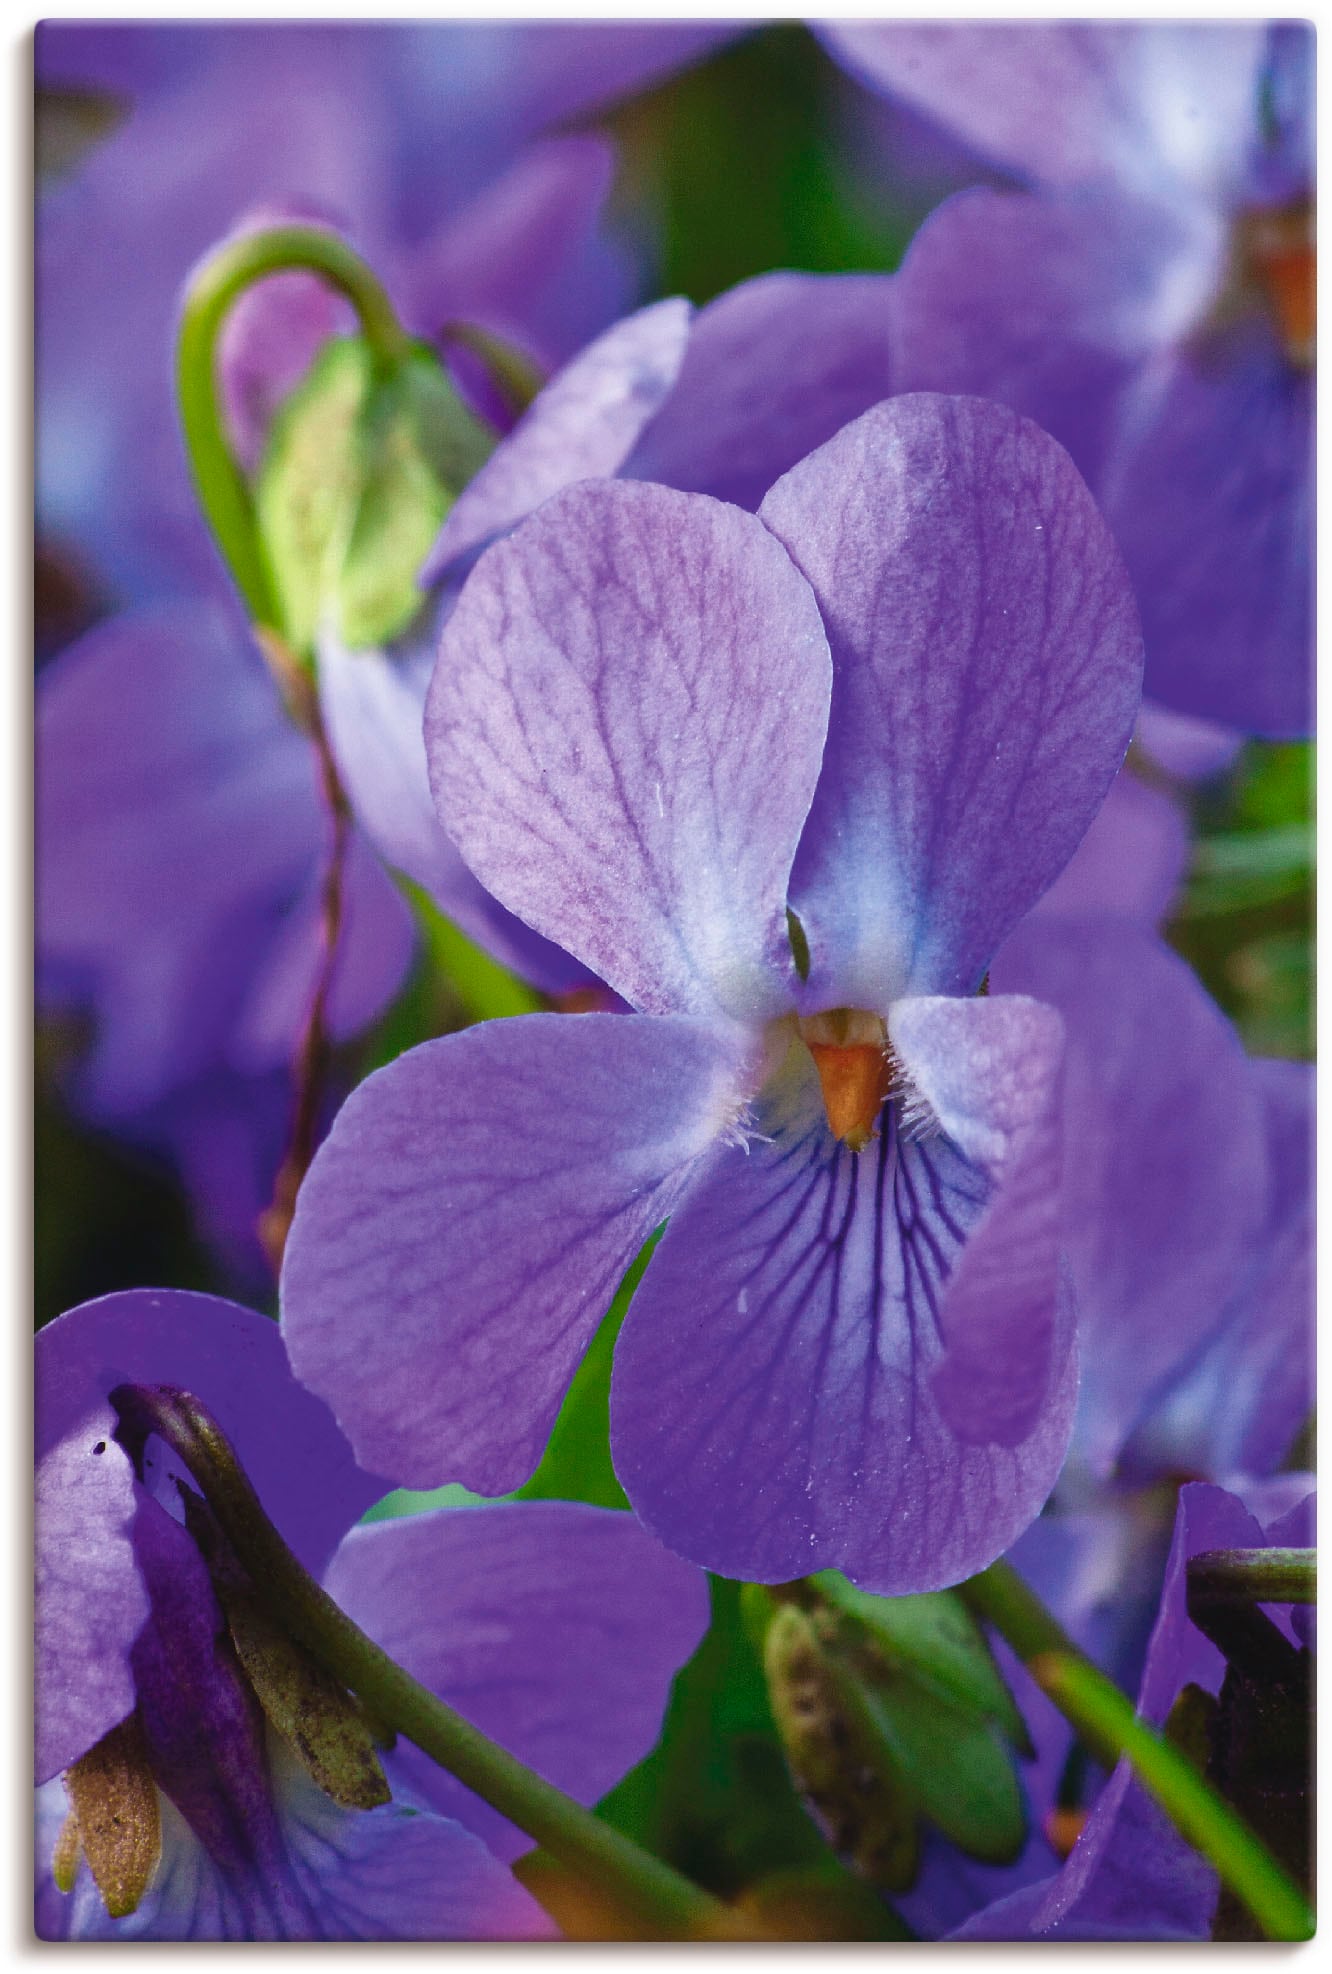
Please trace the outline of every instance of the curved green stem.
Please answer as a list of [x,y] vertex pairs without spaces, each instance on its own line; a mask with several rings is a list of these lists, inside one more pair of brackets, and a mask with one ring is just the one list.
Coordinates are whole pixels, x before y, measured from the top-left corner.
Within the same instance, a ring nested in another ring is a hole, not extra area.
[[1182,1836],[1212,1864],[1225,1884],[1242,1900],[1271,1939],[1302,1940],[1312,1936],[1315,1920],[1303,1893],[1247,1825],[1173,1745],[1138,1715],[1129,1699],[1083,1654],[1013,1568],[1001,1560],[959,1587],[968,1604],[1003,1636],[1041,1688],[1075,1728],[1087,1747],[1110,1769],[1127,1757],[1143,1787],[1162,1807]]
[[153,1432],[173,1448],[200,1487],[225,1536],[276,1618],[313,1652],[332,1674],[365,1702],[375,1719],[408,1739],[523,1830],[595,1893],[609,1894],[616,1908],[647,1939],[753,1939],[755,1935],[734,1912],[558,1790],[482,1733],[399,1666],[344,1613],[302,1566],[267,1517],[223,1432],[196,1398],[173,1387],[120,1386],[111,1395],[131,1450]]
[[241,593],[251,620],[261,628],[280,629],[280,616],[255,525],[252,495],[228,442],[216,371],[216,347],[225,318],[243,290],[271,274],[293,270],[313,271],[338,290],[355,306],[367,344],[386,364],[400,359],[411,347],[384,290],[364,263],[334,234],[312,226],[284,225],[238,236],[220,245],[195,271],[185,297],[177,343],[176,374],[179,409],[190,468],[201,505]]

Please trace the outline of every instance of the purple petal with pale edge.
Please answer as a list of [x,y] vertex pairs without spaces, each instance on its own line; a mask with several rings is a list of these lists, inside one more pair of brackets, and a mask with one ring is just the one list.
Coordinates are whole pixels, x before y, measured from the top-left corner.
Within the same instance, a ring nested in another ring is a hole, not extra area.
[[679,374],[689,337],[691,309],[687,301],[676,298],[658,302],[613,326],[570,362],[537,396],[523,418],[458,497],[421,572],[421,582],[434,582],[450,564],[516,523],[550,495],[579,480],[615,474]]
[[704,497],[647,485],[595,481],[558,494],[509,538],[489,549],[469,578],[446,627],[426,709],[425,738],[433,792],[442,821],[480,881],[537,930],[574,953],[633,1005],[649,1013],[718,1011],[755,1022],[789,1007],[796,985],[786,926],[786,884],[822,756],[829,679],[826,639],[810,588],[755,518]]
[[739,285],[708,304],[696,318],[678,383],[624,466],[626,476],[709,494],[753,510],[778,477],[850,420],[897,389],[891,354],[890,279],[884,276],[771,273]]
[[1265,1221],[1234,1273],[1234,1285],[1220,1322],[1202,1348],[1185,1360],[1173,1385],[1150,1406],[1127,1452],[1126,1463],[1135,1472],[1185,1471],[1227,1481],[1234,1474],[1268,1475],[1283,1461],[1314,1405],[1313,1065],[1267,1060],[1252,1063],[1249,1073],[1262,1106],[1269,1157]]
[[1059,873],[1089,825],[1124,755],[1138,703],[1142,654],[1133,603],[1116,549],[1068,457],[1040,430],[993,403],[925,395],[895,399],[867,413],[776,483],[759,516],[785,542],[817,593],[834,655],[833,701],[824,765],[795,867],[791,901],[805,927],[812,957],[806,1004],[875,1007],[906,993],[973,992],[1002,937]]
[[[135,1565],[129,1530],[134,1510],[133,1470],[110,1438],[117,1424],[110,1407],[89,1391],[84,1409],[71,1408],[64,1435],[38,1463],[36,1481],[35,1683],[36,1687],[36,1777],[39,1782],[66,1768],[130,1712],[135,1700],[128,1653],[148,1613],[147,1595]],[[39,1376],[44,1356],[38,1339]]]
[[1247,1059],[1233,1030],[1185,964],[1150,933],[1126,922],[1033,920],[1007,941],[990,976],[995,991],[1029,993],[1061,1010],[1067,1033],[1064,1091],[1065,1170],[1061,1212],[1062,1240],[1076,1283],[1083,1368],[1075,1446],[1097,1474],[1108,1472],[1152,1390],[1194,1356],[1217,1322],[1261,1227],[1268,1181],[1263,1117]]
[[[267,1318],[219,1298],[177,1290],[131,1290],[82,1304],[39,1331],[36,1347],[37,1456],[83,1430],[83,1421],[103,1408],[108,1391],[121,1381],[177,1385],[194,1393],[217,1419],[282,1535],[309,1569],[320,1570],[340,1537],[385,1490],[385,1482],[358,1467],[324,1405],[298,1384],[288,1365],[277,1326]],[[109,1527],[119,1526],[122,1490],[109,1479],[123,1457],[113,1444],[95,1463],[107,1493]]]
[[[812,1065],[800,1043],[755,1107],[757,1134],[744,1149],[721,1146],[678,1209],[633,1301],[617,1348],[611,1392],[612,1451],[617,1471],[640,1518],[674,1549],[724,1574],[772,1582],[833,1565],[876,1593],[899,1594],[952,1584],[998,1555],[1037,1514],[1057,1475],[1071,1424],[1075,1381],[1070,1313],[1058,1291],[1050,1206],[1036,1185],[1053,1118],[1052,1016],[1046,1010],[980,1002],[959,1006],[956,1019],[932,1002],[899,1009],[903,1054],[963,1142],[941,1134],[904,1141],[895,1103],[884,1114],[881,1136],[859,1155],[834,1142],[828,1130]],[[991,1417],[965,1374],[979,1363],[983,1318],[996,1345],[980,1376],[994,1403]],[[1033,1326],[1019,1342],[1010,1333],[1019,1310]]]
[[401,285],[406,293],[405,315],[434,341],[448,325],[466,320],[521,346],[547,367],[576,351],[608,321],[625,312],[633,287],[628,256],[602,230],[603,211],[614,178],[615,154],[608,142],[588,134],[550,139],[533,144],[444,227],[403,261]]
[[357,816],[381,856],[428,892],[444,913],[495,958],[547,993],[562,994],[595,983],[589,970],[506,911],[474,877],[438,822],[429,788],[422,730],[425,695],[433,659],[425,652],[394,656],[378,651],[348,652],[326,638],[319,649],[320,700],[339,770]]
[[157,1872],[137,1912],[121,1921],[109,1918],[83,1861],[71,1895],[61,1896],[51,1882],[48,1863],[65,1809],[63,1786],[56,1781],[38,1795],[37,1930],[41,1939],[202,1941],[523,1940],[554,1938],[554,1928],[545,1913],[477,1838],[452,1821],[401,1800],[365,1813],[342,1809],[319,1791],[275,1738],[269,1741],[285,1863],[263,1882],[223,1874],[169,1802],[161,1802],[163,1849]]
[[1119,540],[1141,605],[1148,658],[1147,690],[1167,707],[1249,733],[1279,738],[1302,737],[1311,729],[1313,684],[1313,379],[1291,366],[1262,322],[1243,324],[1199,347],[1166,352],[1141,377],[1123,415],[1118,452],[1107,466],[1101,492],[1106,514]]
[[[354,1530],[341,1545],[324,1580],[331,1595],[399,1663],[479,1728],[576,1800],[591,1805],[653,1747],[659,1735],[672,1676],[696,1648],[710,1620],[703,1575],[661,1548],[629,1515],[567,1502],[533,1502],[427,1513]],[[501,1858],[513,1858],[529,1848],[532,1840],[406,1743],[400,1743],[391,1764],[421,1800],[476,1831]]]
[[1190,836],[1187,816],[1173,797],[1147,785],[1127,768],[1122,768],[1071,861],[1034,908],[1036,915],[1080,919],[1103,914],[1155,927],[1168,917],[1183,882],[1189,858]]
[[1135,738],[1149,756],[1170,775],[1185,782],[1203,781],[1222,772],[1236,760],[1245,738],[1234,730],[1178,713],[1144,700],[1139,716]]
[[698,1157],[734,1122],[739,1108],[742,1040],[694,1021],[606,1015],[537,1015],[486,1024],[413,1050],[362,1083],[341,1111],[300,1192],[281,1279],[284,1333],[298,1376],[328,1399],[355,1448],[403,1485],[424,1487],[458,1479],[481,1493],[503,1494],[527,1478],[537,1461],[572,1372],[636,1250],[673,1207]]
[[1039,182],[1066,185],[1108,179],[1210,189],[1227,183],[1239,169],[1257,112],[1257,89],[1264,48],[1262,27],[1242,23],[1050,21],[1015,23],[818,23],[816,30],[835,56],[869,84],[900,95],[970,141],[983,156]]

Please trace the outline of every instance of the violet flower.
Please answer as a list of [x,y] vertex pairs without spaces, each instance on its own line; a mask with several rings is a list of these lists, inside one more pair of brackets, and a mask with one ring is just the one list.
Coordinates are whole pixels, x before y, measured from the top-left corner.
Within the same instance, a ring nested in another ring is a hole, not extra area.
[[[547,1938],[551,1923],[504,1867],[529,1841],[406,1745],[379,1759],[367,1741],[332,1781],[281,1729],[282,1680],[263,1681],[240,1642],[258,1599],[196,1535],[201,1497],[159,1440],[131,1441],[110,1394],[123,1386],[177,1385],[197,1395],[226,1431],[264,1504],[303,1563],[423,1681],[570,1794],[590,1803],[652,1746],[671,1677],[704,1633],[708,1607],[704,1580],[653,1544],[627,1515],[557,1502],[444,1512],[347,1531],[384,1485],[358,1468],[323,1406],[292,1380],[275,1326],[254,1313],[203,1295],[135,1290],[81,1306],[38,1333],[37,1626],[38,1932],[45,1938]],[[109,1853],[94,1825],[106,1806],[136,1818],[137,1842]]]
[[411,1486],[459,1477],[482,1493],[508,1491],[534,1466],[568,1380],[633,1253],[664,1219],[671,1223],[625,1321],[612,1378],[612,1455],[636,1511],[671,1546],[728,1574],[772,1581],[828,1564],[889,1593],[955,1582],[1006,1547],[1049,1493],[1070,1428],[1075,1360],[1057,1247],[1059,1019],[1026,998],[975,998],[994,948],[1072,854],[1120,762],[1137,702],[1141,647],[1122,567],[1081,483],[1057,445],[998,406],[919,396],[868,412],[776,483],[757,515],[655,486],[597,482],[560,493],[476,565],[445,631],[425,737],[440,816],[476,874],[508,907],[580,957],[638,1012],[493,1023],[411,1052],[361,1086],[343,1110],[302,1188],[283,1273],[286,1334],[298,1374],[329,1399],[362,1455]]
[[1032,416],[1066,445],[1093,488],[1123,550],[1143,615],[1148,695],[1168,707],[1255,734],[1296,737],[1310,729],[1312,670],[1312,35],[1304,23],[858,24],[827,29],[863,74],[937,116],[989,158],[1030,180],[1035,195],[975,189],[946,202],[921,228],[894,288],[900,374],[906,388],[980,391]]

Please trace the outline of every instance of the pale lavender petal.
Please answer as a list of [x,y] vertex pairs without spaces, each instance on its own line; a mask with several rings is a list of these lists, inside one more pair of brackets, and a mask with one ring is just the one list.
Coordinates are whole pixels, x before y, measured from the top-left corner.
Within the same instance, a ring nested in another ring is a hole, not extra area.
[[1108,463],[1100,493],[1140,600],[1148,658],[1147,688],[1164,706],[1249,733],[1288,739],[1311,731],[1313,685],[1313,377],[1294,368],[1260,321],[1163,355],[1143,372],[1123,415],[1119,451]]
[[821,22],[817,29],[834,54],[863,79],[928,111],[994,162],[1046,184],[1070,184],[1109,177],[1130,182],[1174,181],[1203,190],[1228,183],[1238,171],[1252,118],[1264,48],[1262,27],[1244,23],[1057,21],[1033,22]]
[[472,573],[446,627],[426,709],[426,750],[439,816],[478,878],[534,928],[566,948],[645,1013],[724,1011],[747,1021],[762,1020],[789,1005],[795,983],[786,923],[786,882],[822,756],[829,678],[826,639],[812,593],[777,542],[753,517],[709,499],[650,485],[593,481],[557,495],[507,539],[490,548]]
[[[677,1211],[633,1301],[617,1349],[611,1392],[612,1457],[636,1512],[669,1546],[725,1574],[772,1582],[834,1565],[874,1592],[900,1594],[951,1584],[990,1561],[1034,1518],[1051,1489],[1067,1443],[1075,1394],[1071,1313],[1059,1286],[1050,1183],[1058,1021],[1045,1010],[982,1002],[907,1004],[899,1012],[902,1051],[945,1126],[921,1138],[904,1134],[896,1102],[884,1112],[880,1138],[856,1155],[829,1134],[811,1061],[800,1042],[755,1109],[756,1134],[745,1149],[723,1145]],[[985,1362],[980,1339],[986,1321],[995,1345]],[[1031,1333],[1013,1336],[1024,1315]]]
[[892,359],[891,280],[886,276],[771,273],[743,283],[710,302],[696,317],[679,381],[623,468],[627,476],[708,494],[753,509],[780,475],[851,420],[898,388]]
[[595,983],[589,970],[506,911],[475,878],[439,824],[429,788],[422,728],[425,697],[433,661],[431,653],[348,652],[327,638],[321,643],[319,666],[321,706],[339,769],[359,822],[383,859],[425,889],[445,914],[491,955],[548,994],[565,994]]
[[132,1711],[135,1698],[128,1653],[148,1613],[147,1595],[136,1569],[129,1532],[134,1510],[134,1473],[111,1439],[117,1422],[108,1404],[91,1393],[82,1417],[68,1419],[66,1433],[37,1464],[35,1511],[36,1557],[35,1611],[36,1779],[41,1782],[69,1766]]
[[834,656],[833,702],[824,766],[795,868],[791,900],[810,941],[809,1006],[876,1006],[905,993],[974,992],[999,941],[1066,864],[1104,797],[1128,743],[1141,689],[1141,647],[1131,595],[1115,546],[1066,454],[1038,429],[993,403],[915,395],[874,408],[778,482],[759,511],[815,587]]
[[1247,1060],[1235,1033],[1183,962],[1150,933],[1125,922],[1032,919],[1007,942],[990,976],[995,991],[1029,993],[1059,1009],[1066,1024],[1062,1240],[1077,1290],[1083,1370],[1075,1445],[1097,1473],[1108,1471],[1154,1390],[1193,1356],[1214,1328],[1260,1230],[1268,1186],[1263,1119]]
[[458,1479],[482,1494],[510,1492],[534,1468],[574,1368],[642,1241],[670,1211],[701,1153],[736,1121],[742,1068],[735,1038],[694,1021],[606,1015],[538,1015],[488,1023],[415,1049],[362,1083],[342,1109],[302,1188],[285,1256],[282,1285],[284,1335],[299,1376],[330,1402],[355,1448],[403,1485],[424,1487]]
[[1232,765],[1244,743],[1244,736],[1232,729],[1171,710],[1144,699],[1140,712],[1135,738],[1151,758],[1174,777],[1187,783],[1206,780]]
[[[108,1392],[118,1383],[172,1384],[191,1391],[208,1407],[232,1442],[265,1507],[306,1566],[319,1570],[344,1532],[385,1489],[383,1481],[357,1468],[325,1405],[298,1384],[288,1365],[277,1325],[263,1316],[212,1296],[165,1289],[124,1291],[81,1305],[40,1330],[36,1346],[38,1455],[78,1433],[93,1411],[100,1415]],[[113,1444],[103,1456],[86,1455],[108,1493],[110,1526],[117,1526],[122,1488],[112,1477],[125,1458]]]
[[422,582],[433,582],[453,562],[515,524],[550,495],[579,480],[612,475],[622,465],[641,432],[675,382],[689,341],[691,308],[679,298],[658,302],[615,325],[580,353],[541,391],[517,426],[458,497],[421,572]]
[[1037,914],[1083,919],[1103,914],[1155,927],[1169,916],[1187,873],[1191,836],[1187,816],[1173,797],[1146,784],[1126,767],[1122,768],[1071,861],[1034,908]]
[[1269,1475],[1284,1459],[1314,1406],[1313,1065],[1294,1062],[1258,1061],[1250,1072],[1262,1105],[1268,1155],[1266,1218],[1239,1264],[1221,1318],[1202,1348],[1184,1362],[1174,1383],[1156,1400],[1135,1434],[1126,1459],[1133,1472],[1183,1471],[1229,1482],[1232,1475]]
[[[710,1622],[707,1586],[702,1574],[661,1548],[629,1515],[573,1503],[533,1502],[427,1513],[354,1530],[338,1549],[324,1581],[332,1596],[400,1664],[483,1731],[580,1803],[595,1803],[658,1740],[672,1676],[693,1652]],[[499,1856],[511,1859],[530,1847],[532,1840],[406,1743],[392,1757],[393,1774],[405,1777],[417,1798],[478,1832]]]

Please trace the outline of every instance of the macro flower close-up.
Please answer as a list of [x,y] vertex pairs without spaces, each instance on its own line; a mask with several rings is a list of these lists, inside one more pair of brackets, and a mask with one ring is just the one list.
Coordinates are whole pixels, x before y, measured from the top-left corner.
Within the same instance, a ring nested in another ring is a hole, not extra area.
[[51,1943],[874,1945],[1308,1942],[1315,1931],[1316,1462],[1313,965],[1315,30],[1293,19],[778,19],[42,20],[29,43],[34,82],[35,1936]]

